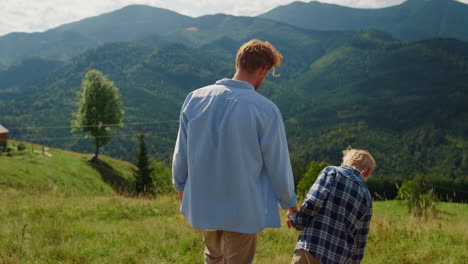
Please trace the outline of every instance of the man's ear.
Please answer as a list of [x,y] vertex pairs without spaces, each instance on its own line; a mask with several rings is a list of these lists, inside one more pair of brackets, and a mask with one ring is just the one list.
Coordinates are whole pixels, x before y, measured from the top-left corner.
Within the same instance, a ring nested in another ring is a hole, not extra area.
[[266,75],[268,73],[269,69],[270,68],[266,65],[264,65],[261,69],[262,74]]

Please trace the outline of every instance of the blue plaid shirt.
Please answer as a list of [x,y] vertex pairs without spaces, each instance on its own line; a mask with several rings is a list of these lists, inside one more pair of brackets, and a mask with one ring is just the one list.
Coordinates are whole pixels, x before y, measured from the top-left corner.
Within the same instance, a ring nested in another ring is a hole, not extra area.
[[363,257],[372,213],[372,198],[360,172],[347,165],[338,167],[331,166],[323,169],[308,194],[299,212],[291,215],[290,220],[292,225],[297,229],[302,231],[297,242],[295,250],[304,249],[311,253],[321,264],[342,263],[351,264],[360,263]]

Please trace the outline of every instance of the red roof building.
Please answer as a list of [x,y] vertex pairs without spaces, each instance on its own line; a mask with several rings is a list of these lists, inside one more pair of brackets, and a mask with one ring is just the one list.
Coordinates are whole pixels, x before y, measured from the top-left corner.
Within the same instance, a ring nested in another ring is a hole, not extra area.
[[8,129],[7,129],[1,125],[0,126],[0,148],[2,147],[6,148],[7,145],[8,133],[9,132]]

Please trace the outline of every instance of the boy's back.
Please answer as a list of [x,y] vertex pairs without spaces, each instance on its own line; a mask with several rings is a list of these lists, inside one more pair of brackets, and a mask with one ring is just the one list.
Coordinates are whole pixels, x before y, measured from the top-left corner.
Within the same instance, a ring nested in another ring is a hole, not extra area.
[[304,250],[311,254],[322,264],[335,263],[359,263],[363,257],[372,214],[372,198],[365,182],[366,177],[359,170],[347,165],[337,167],[326,167],[320,174],[308,194],[299,212],[290,216],[291,223],[297,230],[302,230],[296,246],[295,251]]

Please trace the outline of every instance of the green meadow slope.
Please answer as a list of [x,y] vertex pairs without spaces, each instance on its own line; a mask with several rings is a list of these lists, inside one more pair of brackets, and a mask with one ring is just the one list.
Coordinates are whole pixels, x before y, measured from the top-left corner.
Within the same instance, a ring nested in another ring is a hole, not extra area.
[[42,151],[43,146],[27,143],[23,143],[27,149],[23,151],[17,151],[17,146],[21,142],[13,142],[9,141],[9,146],[14,149],[11,156],[6,153],[0,154],[0,190],[13,189],[23,192],[32,193],[42,193],[47,192],[71,195],[112,195],[118,192],[125,192],[133,180],[133,165],[127,162],[121,161],[104,156],[101,158],[103,162],[98,165],[88,162],[92,154],[83,154],[56,149],[50,149],[45,147],[44,155]]

